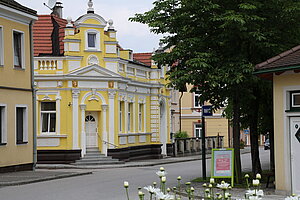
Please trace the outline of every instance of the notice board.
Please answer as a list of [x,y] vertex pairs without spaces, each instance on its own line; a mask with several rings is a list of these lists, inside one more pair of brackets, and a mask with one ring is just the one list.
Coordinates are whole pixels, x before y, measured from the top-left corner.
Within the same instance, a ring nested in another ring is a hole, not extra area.
[[234,175],[234,149],[230,148],[226,148],[228,149],[212,149],[212,164],[211,177],[216,178],[231,178],[232,183],[231,184],[232,188],[233,187]]

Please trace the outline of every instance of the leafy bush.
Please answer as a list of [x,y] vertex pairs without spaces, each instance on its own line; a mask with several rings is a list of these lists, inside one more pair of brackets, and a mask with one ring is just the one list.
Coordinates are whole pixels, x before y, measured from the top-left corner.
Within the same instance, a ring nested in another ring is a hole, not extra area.
[[175,133],[174,137],[177,138],[188,138],[189,136],[186,131],[179,131]]

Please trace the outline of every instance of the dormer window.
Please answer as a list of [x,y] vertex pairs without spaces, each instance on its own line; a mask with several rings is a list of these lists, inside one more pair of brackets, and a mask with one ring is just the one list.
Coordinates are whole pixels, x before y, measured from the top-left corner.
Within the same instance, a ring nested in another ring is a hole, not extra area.
[[88,33],[88,47],[91,48],[95,48],[96,46],[96,34],[94,33]]
[[88,30],[87,29],[85,36],[86,40],[85,41],[85,50],[88,51],[100,51],[100,32],[96,30],[92,29]]

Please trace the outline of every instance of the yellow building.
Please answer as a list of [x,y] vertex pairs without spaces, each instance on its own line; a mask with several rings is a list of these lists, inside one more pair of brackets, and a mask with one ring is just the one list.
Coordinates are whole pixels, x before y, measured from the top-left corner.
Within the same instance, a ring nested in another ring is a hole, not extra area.
[[[181,130],[187,132],[190,137],[201,137],[202,125],[201,112],[202,112],[201,108],[203,107],[199,104],[198,98],[199,94],[191,93],[189,91],[192,89],[192,85],[187,85],[187,90],[188,92],[184,92],[182,97],[181,104]],[[206,137],[215,136],[223,136],[223,141],[224,147],[229,147],[229,120],[222,116],[222,109],[221,109],[214,113],[213,112],[213,116],[209,116],[205,117],[205,133]],[[181,93],[177,94],[180,99]]]
[[122,49],[117,40],[117,32],[113,26],[113,20],[107,20],[94,12],[92,0],[88,4],[88,12],[73,22],[70,18],[63,20],[60,15],[62,8],[60,4],[56,4],[53,15],[41,15],[34,28],[35,61],[34,62],[35,84],[37,88],[37,129],[38,134],[37,141],[39,158],[39,162],[72,162],[80,157],[85,157],[88,148],[98,148],[102,154],[109,155],[124,160],[129,160],[133,158],[157,158],[167,153],[167,145],[169,141],[170,121],[169,89],[165,88],[165,68],[159,68],[152,63],[148,64],[133,59],[134,53],[130,50]]
[[33,113],[33,80],[32,76],[33,72],[31,65],[33,60],[31,44],[31,33],[32,23],[37,19],[35,11],[25,7],[12,0],[1,0],[0,3],[0,159],[0,171],[11,171],[25,169],[32,169],[34,161],[34,146]]
[[275,162],[275,175],[276,191],[280,193],[291,194],[300,194],[300,175],[298,171],[300,164],[300,158],[299,154],[300,150],[300,73],[299,75],[300,67],[300,45],[294,48],[266,61],[256,66],[257,72],[255,73],[263,78],[265,78],[273,80],[274,112],[274,140]]

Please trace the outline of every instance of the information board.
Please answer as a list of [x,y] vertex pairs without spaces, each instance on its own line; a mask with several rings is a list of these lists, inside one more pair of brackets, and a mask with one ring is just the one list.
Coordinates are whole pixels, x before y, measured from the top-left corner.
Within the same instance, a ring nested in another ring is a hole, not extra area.
[[231,178],[232,180],[231,186],[233,186],[234,176],[234,149],[228,148],[226,149],[212,149],[212,164],[211,177],[216,178]]

